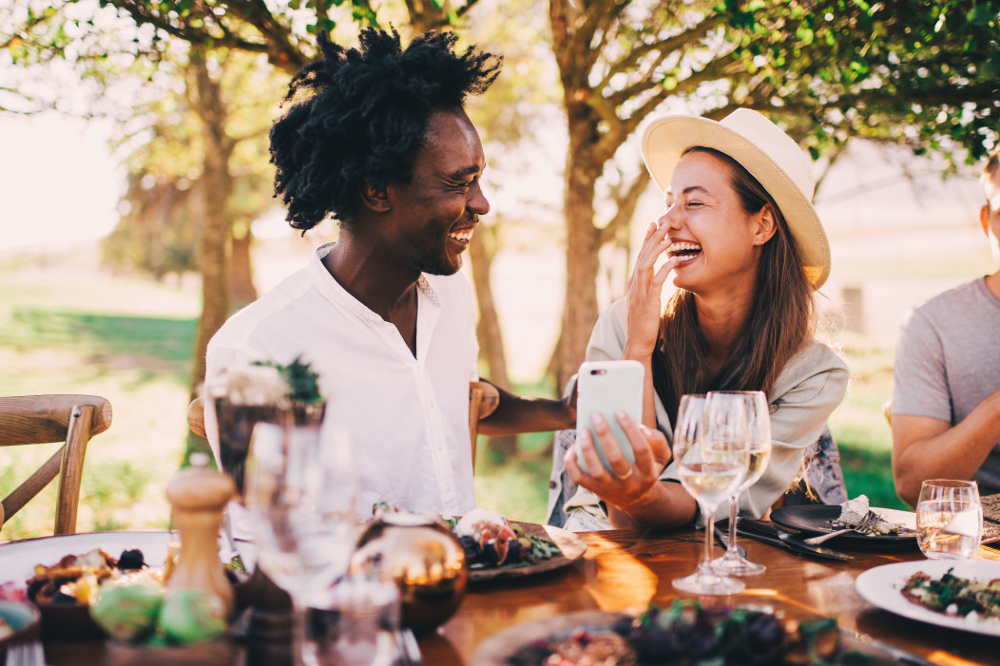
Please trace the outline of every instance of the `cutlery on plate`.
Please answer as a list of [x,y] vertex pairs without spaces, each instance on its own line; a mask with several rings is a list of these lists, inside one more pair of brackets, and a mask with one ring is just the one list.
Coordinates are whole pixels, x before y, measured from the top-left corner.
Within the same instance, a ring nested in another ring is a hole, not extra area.
[[402,628],[396,632],[397,646],[400,657],[395,663],[399,666],[423,666],[422,658],[418,644],[414,634],[412,630],[408,628]]
[[[715,534],[720,543],[728,550],[729,545],[729,538],[725,531],[717,524],[714,524],[714,530]],[[746,558],[746,552],[744,548],[738,544],[736,547],[741,558]]]
[[737,524],[737,533],[742,536],[772,544],[781,546],[795,553],[814,555],[818,557],[840,561],[850,561],[854,557],[828,547],[809,544],[803,541],[799,536],[787,531],[768,521],[746,518],[742,518]]
[[19,643],[8,646],[5,666],[45,666],[44,653],[43,648],[40,642],[36,641],[28,643]]
[[804,542],[813,545],[818,545],[837,536],[850,532],[856,532],[863,535],[871,535],[881,519],[879,515],[873,511],[869,510],[858,525],[809,538],[804,540]]

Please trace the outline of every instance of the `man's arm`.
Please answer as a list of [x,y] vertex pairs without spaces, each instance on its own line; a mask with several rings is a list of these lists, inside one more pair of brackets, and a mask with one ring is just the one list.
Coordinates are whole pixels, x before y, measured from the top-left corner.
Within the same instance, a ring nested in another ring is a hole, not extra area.
[[900,414],[891,416],[893,436],[892,466],[895,486],[898,495],[911,506],[916,505],[922,482],[930,478],[972,479],[1000,438],[1000,390],[997,390],[973,409],[966,418],[954,426],[935,418]]
[[561,400],[555,400],[518,396],[497,387],[500,397],[498,407],[491,415],[480,421],[479,433],[491,436],[515,434],[526,432],[543,432],[575,428],[576,410],[576,393],[575,389],[567,396]]

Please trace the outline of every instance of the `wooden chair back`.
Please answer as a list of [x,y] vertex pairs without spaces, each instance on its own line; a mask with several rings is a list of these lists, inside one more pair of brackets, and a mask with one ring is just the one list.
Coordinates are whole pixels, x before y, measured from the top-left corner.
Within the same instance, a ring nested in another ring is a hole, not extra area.
[[469,421],[470,443],[473,467],[475,469],[479,421],[492,414],[499,405],[499,393],[496,387],[487,382],[482,381],[470,382],[469,401]]
[[[499,392],[493,385],[483,381],[470,382],[469,399],[469,421],[470,443],[473,467],[475,467],[477,438],[479,421],[493,413],[499,404]],[[206,438],[204,418],[204,399],[199,397],[190,403],[187,413],[187,419],[190,431],[201,437]]]
[[207,439],[204,416],[204,399],[200,397],[193,400],[188,407],[187,416],[187,421],[191,432],[200,437]]
[[98,396],[66,394],[0,397],[0,447],[65,442],[43,465],[3,499],[0,505],[0,527],[36,496],[58,475],[59,481],[54,527],[54,535],[75,533],[82,475],[87,445],[92,437],[108,429],[112,421],[112,409],[108,400]]

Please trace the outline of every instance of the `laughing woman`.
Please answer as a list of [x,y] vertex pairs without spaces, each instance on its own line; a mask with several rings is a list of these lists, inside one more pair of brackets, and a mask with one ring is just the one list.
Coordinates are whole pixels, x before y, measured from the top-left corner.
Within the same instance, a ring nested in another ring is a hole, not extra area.
[[[848,378],[847,366],[830,348],[814,339],[813,292],[825,282],[830,270],[829,244],[811,200],[814,188],[810,162],[795,142],[761,114],[741,108],[720,122],[687,116],[667,116],[650,123],[641,145],[646,166],[665,196],[665,212],[647,231],[626,296],[602,315],[592,334],[587,351],[587,360],[634,359],[646,369],[642,425],[620,418],[636,457],[630,464],[597,414],[593,423],[614,473],[602,468],[588,430],[579,431],[579,444],[592,475],[582,472],[566,436],[557,438],[567,453],[557,449],[550,494],[550,520],[578,530],[637,526],[667,528],[689,524],[697,517],[697,502],[679,485],[668,445],[682,395],[717,390],[763,390],[769,403],[773,442],[772,459],[763,477],[741,497],[740,512],[760,517],[789,487],[800,468],[804,450],[819,439],[828,418],[844,397]],[[676,289],[663,306],[660,295],[670,274]]]

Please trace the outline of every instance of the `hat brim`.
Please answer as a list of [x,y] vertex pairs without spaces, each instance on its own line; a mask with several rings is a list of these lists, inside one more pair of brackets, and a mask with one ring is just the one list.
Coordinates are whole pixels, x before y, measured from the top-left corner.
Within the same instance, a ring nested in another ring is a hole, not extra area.
[[778,206],[794,239],[808,279],[814,290],[818,290],[828,279],[831,263],[829,242],[817,213],[811,202],[778,164],[759,148],[738,133],[713,120],[691,116],[666,116],[655,120],[647,126],[642,139],[642,155],[649,173],[662,191],[666,190],[673,172],[684,151],[695,146],[699,146],[715,149],[733,158],[758,180]]

